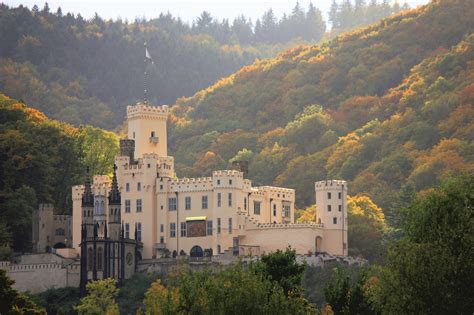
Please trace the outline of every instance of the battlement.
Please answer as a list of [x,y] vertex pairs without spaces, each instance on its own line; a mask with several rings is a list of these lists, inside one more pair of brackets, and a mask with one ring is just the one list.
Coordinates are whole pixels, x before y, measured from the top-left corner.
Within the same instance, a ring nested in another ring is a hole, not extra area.
[[292,196],[295,194],[295,190],[293,189],[280,187],[270,186],[257,186],[259,187],[255,187],[258,191],[274,193],[288,194],[286,195]]
[[304,223],[259,223],[255,226],[259,229],[279,229],[283,228],[288,229],[309,228],[323,228],[323,224],[319,223],[311,222],[308,222]]
[[198,178],[179,178],[171,179],[170,182],[171,185],[186,184],[195,184],[202,183],[206,184],[208,183],[212,184],[212,178],[210,177],[200,177]]
[[152,118],[167,119],[168,114],[169,110],[167,105],[160,106],[156,106],[146,105],[141,103],[137,103],[136,105],[131,106],[127,106],[127,119],[140,118]]
[[107,175],[95,175],[93,179],[93,185],[96,186],[100,187],[101,185],[105,185],[110,184],[111,181],[109,176]]
[[325,181],[321,181],[315,182],[315,190],[321,190],[336,189],[334,188],[341,189],[343,185],[344,187],[344,189],[347,190],[347,182],[343,180],[323,180]]
[[220,170],[216,171],[213,171],[212,176],[215,177],[230,177],[239,178],[243,178],[243,173],[239,171],[235,170]]

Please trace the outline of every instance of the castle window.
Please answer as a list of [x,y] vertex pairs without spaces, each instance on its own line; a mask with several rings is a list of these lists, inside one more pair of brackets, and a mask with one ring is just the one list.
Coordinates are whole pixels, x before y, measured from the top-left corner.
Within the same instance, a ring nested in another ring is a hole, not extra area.
[[327,199],[331,199],[331,192],[328,192],[327,195]]
[[338,211],[341,212],[342,210],[342,205],[338,205]]
[[97,250],[97,270],[101,271],[103,268],[103,251],[101,247],[100,246]]
[[141,191],[141,182],[138,182],[137,185],[137,191]]
[[92,270],[93,266],[92,267],[93,263],[93,252],[92,248],[88,248],[87,255],[87,268],[90,272]]
[[160,190],[163,190],[163,186],[164,185],[160,184]]
[[220,185],[220,179],[217,180],[217,185]]
[[56,229],[55,233],[57,236],[61,236],[65,235],[65,230],[61,228],[57,228],[59,229]]
[[170,237],[172,238],[176,237],[176,224],[174,223],[170,223]]
[[244,210],[247,210],[247,198],[244,198]]
[[131,211],[131,201],[129,200],[125,200],[125,213],[130,213]]
[[209,236],[213,234],[213,222],[214,221],[210,220],[208,221],[207,222],[207,235]]
[[228,193],[228,206],[231,207],[232,205],[232,193]]
[[333,224],[337,224],[337,218],[335,217],[333,217]]
[[221,193],[218,193],[217,196],[217,206],[220,207],[221,205],[221,200],[222,202],[221,198],[222,199],[221,197]]
[[130,238],[130,227],[129,223],[126,223],[125,226],[125,238],[128,239]]
[[327,207],[329,213],[330,211],[331,213],[332,209],[331,205],[328,205]]
[[217,234],[220,234],[221,232],[221,219],[219,218],[217,218]]
[[291,203],[287,202],[284,202],[283,205],[283,216],[287,218],[289,218],[291,215]]
[[130,183],[126,183],[126,192],[130,192]]
[[276,204],[273,204],[273,216],[276,216]]
[[338,194],[338,199],[342,199],[342,194],[340,191]]
[[191,198],[190,196],[186,196],[185,199],[185,210],[191,210]]
[[206,195],[204,196],[202,196],[202,209],[208,209],[208,196]]
[[162,224],[160,224],[160,232],[163,233],[164,231],[164,225]]
[[174,197],[168,199],[168,210],[171,211],[176,211],[177,209],[176,198]]
[[163,244],[164,242],[164,236],[160,236],[160,243]]
[[151,168],[151,164],[149,162],[147,165],[147,168]]
[[181,237],[186,237],[187,233],[186,226],[186,222],[181,222],[181,227],[180,225],[181,230],[180,233]]
[[155,132],[153,130],[151,133],[151,137],[155,137]]
[[136,224],[136,232],[137,236],[136,240],[139,241],[141,241],[142,237],[141,238],[142,234],[142,227],[140,222]]
[[261,204],[262,203],[258,201],[254,201],[254,214],[256,215],[260,215]]
[[137,212],[142,212],[142,199],[137,199],[136,202],[136,212],[139,213]]
[[133,132],[133,139],[135,139],[135,132]]
[[229,185],[232,185],[232,179],[229,179]]
[[228,230],[229,234],[232,234],[232,218],[229,218],[228,221]]
[[221,252],[221,246],[219,245],[217,245],[217,250],[219,255]]

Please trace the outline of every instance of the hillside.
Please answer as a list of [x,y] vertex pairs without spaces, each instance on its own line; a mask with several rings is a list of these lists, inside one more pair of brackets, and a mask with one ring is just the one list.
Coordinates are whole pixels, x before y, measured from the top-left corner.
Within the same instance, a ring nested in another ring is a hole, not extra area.
[[[147,66],[148,99],[154,103],[174,103],[176,98],[190,95],[262,57],[274,56],[277,52],[299,43],[317,43],[325,36],[326,27],[321,11],[311,4],[306,8],[297,3],[292,11],[280,19],[270,9],[254,23],[243,15],[233,21],[217,19],[204,10],[191,25],[168,13],[150,20],[138,19],[132,22],[124,20],[104,20],[98,15],[87,21],[79,14],[63,13],[60,7],[57,12],[52,12],[46,3],[42,9],[35,6],[30,10],[22,6],[15,8],[0,3],[0,91],[11,97],[25,101],[53,118],[76,125],[83,123],[115,130],[122,122],[125,106],[143,99],[144,42],[148,42],[148,49],[155,62]],[[339,24],[347,28],[397,12],[401,7],[372,3],[365,5],[359,5],[350,10],[345,9],[336,17]],[[355,19],[355,15],[365,17],[361,20]]]
[[16,250],[28,250],[31,232],[32,213],[39,203],[54,203],[57,213],[68,213],[71,208],[71,187],[84,179],[86,166],[90,167],[93,174],[110,173],[114,157],[118,152],[118,140],[115,134],[99,129],[88,126],[77,128],[70,125],[49,119],[41,112],[0,94],[0,236],[0,259],[2,259],[2,250],[5,243],[9,244]]
[[304,46],[282,53],[276,58],[257,61],[189,98],[179,99],[173,110],[174,114],[171,134],[172,153],[176,158],[179,175],[192,176],[209,172],[213,169],[227,167],[230,159],[250,159],[250,177],[258,184],[277,184],[296,188],[299,207],[314,204],[313,181],[327,178],[344,178],[350,181],[351,193],[366,193],[387,211],[400,203],[401,195],[411,190],[422,190],[435,184],[447,173],[473,168],[472,124],[473,50],[474,8],[469,0],[440,0],[420,8],[402,13],[366,28],[344,34],[320,46]]

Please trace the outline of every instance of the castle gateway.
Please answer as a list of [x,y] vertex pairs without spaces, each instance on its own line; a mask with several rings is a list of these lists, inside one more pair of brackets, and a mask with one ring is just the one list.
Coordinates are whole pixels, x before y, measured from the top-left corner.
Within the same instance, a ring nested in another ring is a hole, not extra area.
[[[115,158],[116,177],[113,181],[107,176],[95,176],[92,184],[72,187],[73,205],[73,222],[72,245],[80,253],[84,223],[89,227],[88,235],[95,235],[94,226],[98,234],[104,233],[105,222],[114,223],[118,226],[108,230],[108,238],[130,240],[130,251],[137,252],[144,259],[159,258],[165,255],[215,256],[230,252],[235,255],[257,255],[291,246],[300,254],[311,252],[326,252],[332,255],[347,256],[347,185],[345,181],[332,180],[315,182],[316,203],[318,208],[316,222],[294,223],[295,193],[293,189],[269,186],[253,187],[251,181],[245,177],[245,167],[235,170],[215,170],[211,177],[191,178],[176,178],[173,157],[167,155],[167,128],[168,106],[152,106],[139,103],[127,108],[128,137],[120,142],[120,155]],[[83,193],[91,194],[90,212],[83,213]],[[111,204],[110,191],[121,195],[120,204]],[[114,211],[105,211],[116,208],[120,216],[119,220]],[[139,252],[135,250],[137,244],[143,246]]]

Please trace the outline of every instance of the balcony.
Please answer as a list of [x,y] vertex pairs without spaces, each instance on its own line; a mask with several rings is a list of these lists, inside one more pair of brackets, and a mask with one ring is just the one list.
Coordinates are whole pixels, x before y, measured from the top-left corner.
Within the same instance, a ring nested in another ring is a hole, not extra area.
[[166,247],[166,243],[155,243],[155,249],[160,250],[165,249]]
[[157,144],[159,142],[159,138],[155,136],[150,136],[149,139],[150,143]]

